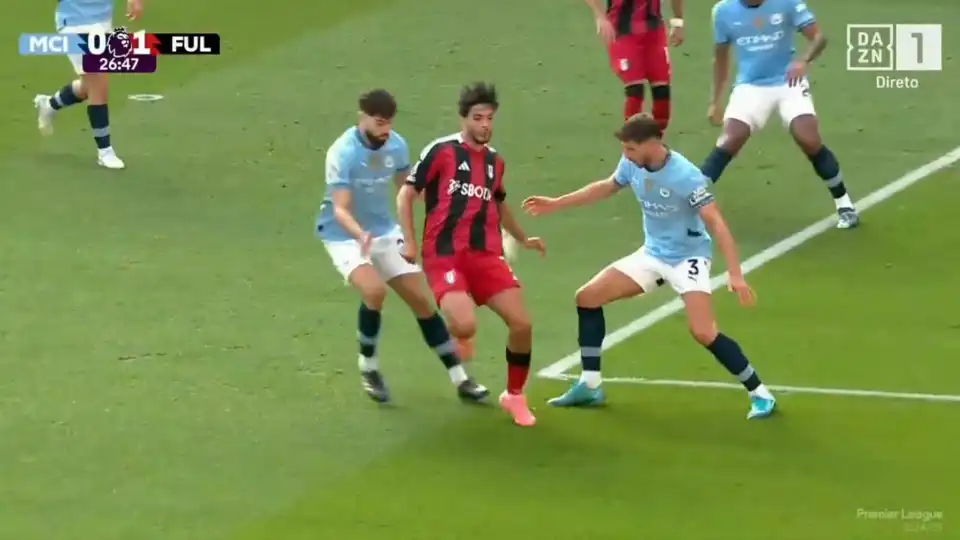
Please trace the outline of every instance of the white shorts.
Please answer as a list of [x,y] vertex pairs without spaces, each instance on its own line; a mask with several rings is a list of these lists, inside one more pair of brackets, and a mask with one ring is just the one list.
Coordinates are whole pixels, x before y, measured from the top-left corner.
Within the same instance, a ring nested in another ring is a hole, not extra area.
[[407,261],[401,254],[403,236],[398,228],[389,233],[374,239],[371,248],[369,258],[362,257],[360,244],[357,240],[337,241],[324,241],[324,245],[336,268],[346,281],[358,267],[369,263],[385,282],[400,276],[421,272],[420,267]]
[[[77,34],[100,33],[104,33],[108,35],[113,31],[112,21],[106,21],[104,22],[96,23],[84,25],[68,26],[58,29],[58,33],[65,34]],[[69,55],[68,57],[75,70],[75,73],[79,75],[84,73],[82,62],[82,55]]]
[[758,86],[747,84],[742,84],[735,87],[732,92],[725,112],[724,119],[734,119],[746,123],[754,132],[763,128],[770,116],[777,111],[785,127],[789,127],[790,123],[796,118],[803,115],[816,115],[810,91],[809,83],[805,80],[799,85],[792,87],[786,84],[779,86]]
[[693,257],[675,265],[671,265],[649,255],[642,248],[612,263],[610,267],[621,272],[629,277],[634,281],[646,292],[651,292],[667,282],[680,295],[692,292],[701,292],[709,294],[712,292],[710,274],[711,260],[703,257]]

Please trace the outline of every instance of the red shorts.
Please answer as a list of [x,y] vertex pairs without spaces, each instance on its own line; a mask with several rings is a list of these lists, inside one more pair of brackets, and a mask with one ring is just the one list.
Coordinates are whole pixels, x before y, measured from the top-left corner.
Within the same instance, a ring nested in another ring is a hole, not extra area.
[[520,283],[507,263],[502,257],[488,253],[468,251],[451,256],[423,259],[423,271],[438,304],[446,293],[455,292],[467,292],[478,306],[486,304],[489,299],[504,291],[520,287]]
[[617,38],[608,48],[609,59],[611,68],[624,85],[647,82],[653,85],[670,83],[671,77],[671,69],[666,29],[662,25],[655,30],[638,35],[628,35]]

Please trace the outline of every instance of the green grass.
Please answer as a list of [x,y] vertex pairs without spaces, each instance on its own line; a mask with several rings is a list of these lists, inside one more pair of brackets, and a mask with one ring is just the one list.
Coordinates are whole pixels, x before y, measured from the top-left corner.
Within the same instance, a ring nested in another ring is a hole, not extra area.
[[[456,128],[454,105],[459,84],[479,78],[497,80],[504,96],[494,141],[509,163],[510,198],[569,190],[609,172],[619,155],[609,133],[619,120],[622,92],[609,72],[584,8],[576,2],[488,0],[475,13],[441,0],[286,3],[177,1],[148,3],[143,26],[154,31],[219,31],[225,54],[215,58],[162,58],[157,75],[113,78],[114,143],[130,168],[119,175],[96,169],[83,110],[62,113],[55,138],[39,140],[30,99],[63,86],[70,74],[65,58],[2,58],[0,100],[6,112],[0,138],[0,306],[0,538],[78,540],[483,539],[496,537],[859,540],[909,537],[913,522],[858,519],[856,510],[913,509],[943,512],[925,531],[957,538],[956,404],[805,395],[782,395],[783,416],[767,423],[746,423],[744,397],[737,392],[611,385],[605,411],[553,411],[541,406],[536,430],[516,430],[498,411],[460,406],[398,299],[390,298],[381,350],[398,406],[379,411],[359,391],[352,334],[356,300],[337,275],[310,230],[323,189],[324,148],[353,120],[356,94],[373,86],[386,86],[401,99],[397,128],[415,148]],[[959,174],[950,168],[867,213],[863,229],[847,234],[831,231],[752,275],[762,301],[757,310],[742,310],[718,294],[722,327],[741,342],[770,383],[957,394],[960,323],[954,308],[960,235],[952,222]],[[943,73],[921,74],[918,91],[875,90],[872,74],[846,72],[843,41],[846,23],[949,22],[960,14],[955,1],[919,0],[905,14],[899,1],[850,0],[812,4],[834,42],[814,71],[814,92],[827,141],[840,157],[854,195],[863,195],[956,147],[957,43],[945,32]],[[635,202],[625,196],[596,208],[524,223],[550,243],[549,260],[525,257],[517,265],[536,324],[536,363],[542,367],[576,349],[572,292],[602,266],[642,242]],[[734,163],[716,191],[746,255],[757,252],[831,212],[832,203],[807,163],[773,122]],[[689,4],[687,45],[675,54],[675,116],[670,143],[696,161],[706,154],[718,134],[704,122],[711,52],[708,5]],[[609,375],[725,381],[722,371],[687,337],[682,318],[674,316],[608,353]],[[474,371],[493,388],[501,385],[503,328],[485,313]],[[50,30],[50,7],[23,3],[0,26],[6,36]],[[609,309],[611,328],[631,321],[671,297],[667,291]],[[538,403],[564,389],[559,383],[537,380],[530,395]],[[126,94],[163,93],[157,104],[128,102]]]

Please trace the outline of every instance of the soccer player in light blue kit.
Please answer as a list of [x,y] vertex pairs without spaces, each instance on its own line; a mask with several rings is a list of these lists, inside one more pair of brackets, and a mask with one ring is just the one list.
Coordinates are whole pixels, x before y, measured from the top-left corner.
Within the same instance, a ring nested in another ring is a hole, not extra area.
[[[43,135],[53,134],[53,120],[57,111],[86,101],[88,118],[98,151],[97,164],[109,169],[123,169],[126,165],[116,154],[112,146],[109,125],[108,96],[108,73],[84,73],[81,55],[70,55],[69,58],[79,78],[66,85],[52,96],[40,94],[35,97],[34,104],[38,112],[38,128]],[[112,25],[114,0],[58,0],[55,16],[57,31],[63,34],[111,33],[114,29]],[[132,20],[138,19],[142,11],[142,0],[127,0],[127,15]]]
[[582,376],[565,394],[549,401],[554,406],[577,406],[602,404],[605,398],[601,386],[601,350],[606,331],[603,307],[612,302],[641,295],[667,283],[678,293],[684,302],[690,331],[694,339],[708,350],[748,391],[751,403],[747,419],[766,417],[773,413],[776,401],[760,379],[736,341],[719,331],[713,313],[711,297],[710,270],[714,237],[728,264],[729,290],[738,295],[741,304],[748,306],[755,302],[755,295],[744,279],[735,242],[708,187],[709,181],[696,166],[661,142],[659,127],[652,117],[642,114],[630,119],[616,134],[622,145],[623,156],[612,176],[560,197],[529,197],[522,205],[531,215],[541,215],[569,208],[594,204],[630,187],[642,207],[645,243],[639,250],[611,264],[580,288],[576,294],[582,369]]
[[[723,132],[715,148],[700,168],[713,182],[717,182],[726,167],[743,147],[753,132],[760,130],[773,112],[777,113],[832,195],[838,215],[837,228],[854,229],[859,223],[859,217],[845,186],[837,158],[822,141],[807,74],[810,65],[824,51],[827,41],[820,30],[813,14],[803,0],[721,0],[713,7],[713,24],[715,44],[714,77],[713,93],[708,115],[714,125],[723,126]],[[731,47],[735,53],[737,64],[736,82],[725,111],[720,102],[727,87]],[[800,59],[795,58],[793,41],[796,32],[802,33],[810,43],[808,49]]]
[[394,195],[390,185],[401,186],[405,183],[410,167],[408,146],[403,138],[391,129],[397,109],[395,98],[385,90],[373,90],[359,97],[360,118],[357,126],[349,128],[329,148],[326,158],[326,192],[315,229],[338,271],[361,296],[358,318],[359,363],[363,388],[374,401],[385,403],[391,399],[379,366],[377,346],[387,286],[391,287],[409,306],[416,316],[424,341],[440,358],[461,399],[477,402],[486,398],[490,391],[467,376],[446,326],[427,293],[421,269],[403,257],[403,235],[391,211]]

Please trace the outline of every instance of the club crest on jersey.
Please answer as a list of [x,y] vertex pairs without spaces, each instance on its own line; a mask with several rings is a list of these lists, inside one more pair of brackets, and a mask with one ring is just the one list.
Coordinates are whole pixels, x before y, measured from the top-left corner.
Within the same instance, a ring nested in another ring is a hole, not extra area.
[[770,16],[770,24],[776,26],[782,24],[783,20],[783,15],[779,13],[776,13]]
[[451,270],[447,272],[444,276],[444,278],[447,284],[451,285],[455,284],[456,280],[456,272]]
[[668,189],[664,188],[660,188],[659,192],[660,196],[664,198],[668,198],[671,196],[671,192]]
[[390,169],[394,168],[394,162],[392,157],[390,156],[386,156],[383,161],[383,164],[384,168]]
[[493,165],[488,165],[487,168],[487,175],[489,179],[493,179],[494,177],[494,169]]

